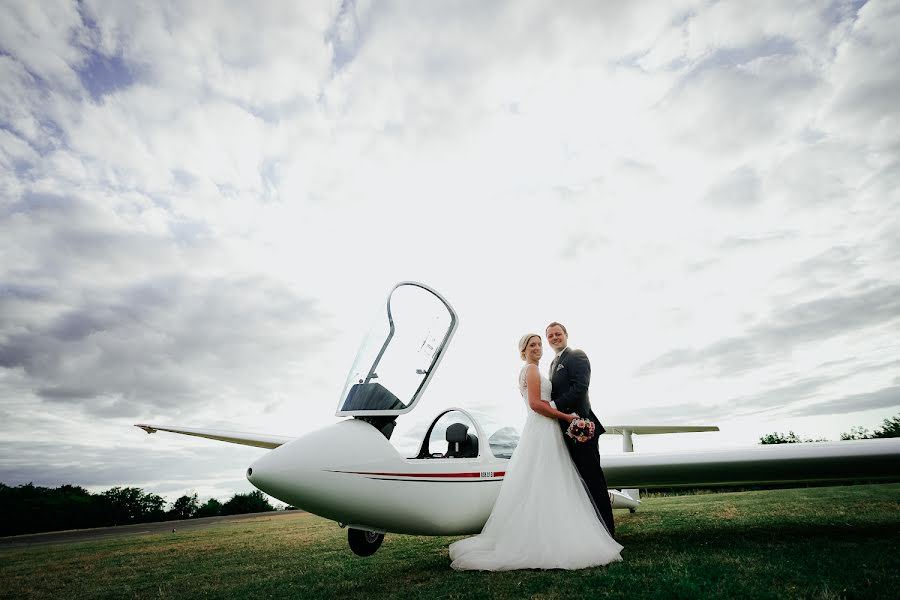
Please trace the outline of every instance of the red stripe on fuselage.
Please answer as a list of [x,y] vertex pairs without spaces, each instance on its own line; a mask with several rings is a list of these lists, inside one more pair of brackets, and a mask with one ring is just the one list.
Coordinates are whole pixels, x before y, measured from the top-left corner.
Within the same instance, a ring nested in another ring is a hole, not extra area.
[[[338,473],[354,474],[380,476],[407,477],[434,478],[482,478],[482,472],[454,473],[399,473],[377,472],[361,472],[331,471]],[[494,471],[492,477],[500,477],[505,476],[505,471]]]

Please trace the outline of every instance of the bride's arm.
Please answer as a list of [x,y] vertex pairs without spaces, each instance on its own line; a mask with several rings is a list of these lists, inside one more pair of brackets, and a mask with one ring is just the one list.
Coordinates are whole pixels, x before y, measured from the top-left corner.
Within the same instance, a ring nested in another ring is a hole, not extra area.
[[526,378],[528,399],[528,403],[531,409],[539,414],[552,418],[563,420],[570,423],[577,417],[573,414],[566,414],[554,408],[547,402],[540,398],[540,379],[537,367],[534,365],[528,365],[526,372]]

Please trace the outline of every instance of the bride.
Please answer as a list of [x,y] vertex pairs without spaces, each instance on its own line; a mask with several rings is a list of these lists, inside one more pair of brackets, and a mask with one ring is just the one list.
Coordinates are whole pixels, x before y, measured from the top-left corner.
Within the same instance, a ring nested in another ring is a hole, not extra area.
[[520,355],[526,363],[519,375],[519,389],[530,410],[518,445],[509,463],[505,478],[491,514],[480,535],[458,541],[450,545],[451,567],[457,570],[576,569],[607,564],[621,559],[621,546],[610,536],[585,488],[565,446],[556,419],[572,422],[578,416],[559,412],[550,400],[551,382],[539,374],[538,364],[542,354],[541,336],[527,333],[519,342]]

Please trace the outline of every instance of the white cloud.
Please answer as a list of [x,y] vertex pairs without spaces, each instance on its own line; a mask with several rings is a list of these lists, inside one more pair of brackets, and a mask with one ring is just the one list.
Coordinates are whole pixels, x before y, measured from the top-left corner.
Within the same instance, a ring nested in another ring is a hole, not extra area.
[[4,17],[0,30],[4,49],[15,57],[17,62],[32,75],[40,79],[49,87],[60,87],[68,93],[78,89],[78,79],[74,69],[84,60],[83,39],[75,34],[82,23],[77,7],[74,3],[58,0],[39,4],[25,1],[16,1],[5,4]]
[[[895,3],[874,0],[865,4],[703,2],[390,4],[362,2],[126,6],[116,2],[6,4],[0,17],[0,375],[1,443],[36,444],[27,461],[5,463],[0,474],[64,473],[46,443],[77,437],[70,451],[102,462],[103,447],[138,461],[130,421],[145,418],[291,435],[327,424],[369,315],[394,281],[419,278],[443,292],[461,313],[461,327],[416,418],[399,423],[397,437],[411,443],[441,406],[460,403],[519,420],[514,340],[554,319],[565,322],[596,365],[591,395],[603,418],[720,419],[730,441],[753,442],[772,421],[809,436],[836,436],[853,425],[878,426],[890,401],[892,358],[897,356],[896,262],[900,254],[897,41]],[[126,482],[179,490],[178,475],[147,472]],[[225,485],[185,470],[185,477],[213,490]],[[172,449],[186,442],[154,435],[148,443]],[[223,460],[210,442],[199,442],[197,454]],[[240,481],[244,466],[219,475]]]

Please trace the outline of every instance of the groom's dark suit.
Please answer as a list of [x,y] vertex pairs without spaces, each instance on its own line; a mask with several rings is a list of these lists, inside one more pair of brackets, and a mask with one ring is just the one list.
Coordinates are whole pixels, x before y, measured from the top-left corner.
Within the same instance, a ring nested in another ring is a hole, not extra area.
[[[552,362],[550,378],[552,385],[551,398],[555,403],[558,410],[565,413],[576,413],[580,416],[590,418],[596,426],[594,437],[587,442],[578,442],[564,435],[569,453],[611,535],[614,535],[615,528],[606,480],[601,467],[598,448],[598,438],[605,430],[591,409],[588,394],[590,379],[590,363],[584,351],[567,348]],[[564,434],[569,424],[564,421],[558,421]]]

